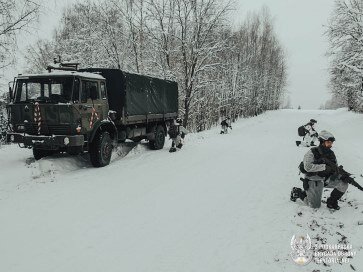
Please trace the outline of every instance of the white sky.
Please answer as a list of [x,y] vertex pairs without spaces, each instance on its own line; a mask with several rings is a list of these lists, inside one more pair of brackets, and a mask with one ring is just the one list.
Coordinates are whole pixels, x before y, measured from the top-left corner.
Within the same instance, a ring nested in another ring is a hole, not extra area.
[[[44,1],[41,4],[41,12],[40,17],[38,23],[33,25],[31,29],[28,30],[28,33],[23,33],[18,37],[17,63],[16,67],[11,67],[5,71],[4,70],[4,75],[0,76],[0,85],[12,80],[18,73],[22,73],[25,67],[24,62],[24,56],[26,53],[26,47],[34,43],[39,39],[51,39],[54,30],[57,26],[61,18],[63,10],[66,6],[80,0],[42,0],[38,2]],[[3,80],[2,76],[5,78]]]
[[274,19],[275,30],[283,46],[287,49],[288,62],[289,84],[288,89],[292,104],[296,108],[299,104],[304,109],[315,109],[331,97],[327,86],[329,78],[328,71],[328,60],[325,55],[328,48],[327,36],[323,36],[325,30],[324,25],[326,26],[334,4],[334,0],[236,0],[238,3],[238,10],[235,15],[237,21],[242,21],[247,13],[254,10],[257,11],[264,5],[268,6],[271,14]]
[[[257,11],[264,5],[268,6],[271,14],[274,19],[275,30],[287,52],[288,70],[288,95],[290,96],[292,104],[295,108],[299,105],[304,109],[315,109],[331,97],[327,86],[328,80],[328,60],[325,54],[328,47],[327,38],[323,36],[324,30],[324,25],[326,25],[334,3],[332,0],[236,0],[237,4],[237,9],[234,13],[234,18],[236,24],[243,21],[249,11]],[[50,38],[53,30],[57,25],[60,19],[63,8],[68,5],[78,1],[79,0],[52,0],[50,1],[44,1],[43,11],[39,21],[39,25],[37,30],[26,38],[26,42],[18,44],[21,49],[38,38]],[[10,79],[16,72],[10,71],[14,74],[9,77]],[[19,55],[21,59],[22,52]]]

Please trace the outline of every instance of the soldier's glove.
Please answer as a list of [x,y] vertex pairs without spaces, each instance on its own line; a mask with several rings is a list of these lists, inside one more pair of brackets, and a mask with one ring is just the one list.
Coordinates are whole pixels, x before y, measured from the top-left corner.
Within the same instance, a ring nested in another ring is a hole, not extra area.
[[335,164],[335,166],[331,164],[326,164],[325,166],[325,170],[317,172],[317,175],[321,177],[328,177],[334,175],[338,175],[338,170],[337,170],[338,168]]
[[326,164],[326,162],[324,158],[320,158],[314,162],[316,163],[314,164]]
[[337,165],[333,164],[326,164],[326,170],[324,170],[328,173],[333,174],[337,174],[339,173],[339,169]]
[[339,174],[340,170],[337,164],[330,161],[330,160],[323,158],[322,158],[324,162],[324,163],[326,166],[326,172],[332,173]]

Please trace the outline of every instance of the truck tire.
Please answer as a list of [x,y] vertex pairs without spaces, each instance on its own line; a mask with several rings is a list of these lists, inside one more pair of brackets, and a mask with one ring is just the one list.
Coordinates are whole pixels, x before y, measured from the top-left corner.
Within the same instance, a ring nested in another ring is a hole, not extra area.
[[91,162],[94,167],[103,167],[109,164],[111,158],[113,146],[111,137],[109,133],[110,132],[104,131],[106,132],[98,132],[95,136],[92,143],[90,143],[89,154],[90,152],[90,158]]
[[149,141],[149,147],[153,150],[158,150],[163,148],[164,147],[165,139],[165,131],[163,127],[164,126],[158,125],[155,130],[155,139]]
[[44,157],[51,155],[52,155],[52,151],[50,150],[40,149],[33,147],[33,155],[35,160],[39,160]]

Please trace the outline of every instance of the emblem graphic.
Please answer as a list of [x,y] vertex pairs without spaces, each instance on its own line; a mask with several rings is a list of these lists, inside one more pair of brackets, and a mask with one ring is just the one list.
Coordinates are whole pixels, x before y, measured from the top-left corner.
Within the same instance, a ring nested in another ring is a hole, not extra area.
[[291,240],[291,247],[293,251],[292,251],[290,255],[292,259],[296,264],[301,265],[306,265],[311,262],[311,261],[313,257],[313,251],[311,250],[312,244],[311,245],[311,240],[308,234],[307,233],[306,237],[302,236],[297,237],[294,235]]

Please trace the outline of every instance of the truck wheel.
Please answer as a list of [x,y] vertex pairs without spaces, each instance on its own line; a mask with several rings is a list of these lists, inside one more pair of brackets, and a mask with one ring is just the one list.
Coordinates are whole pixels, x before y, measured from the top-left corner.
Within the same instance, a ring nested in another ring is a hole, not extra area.
[[35,159],[35,160],[39,160],[44,157],[48,156],[52,154],[51,151],[42,149],[39,149],[34,147],[33,150],[33,155]]
[[165,131],[163,127],[164,126],[158,125],[155,130],[155,139],[149,141],[149,145],[151,149],[156,150],[162,149],[164,147],[165,139]]
[[113,148],[112,141],[110,134],[106,131],[107,132],[99,132],[95,137],[92,143],[90,143],[90,150],[89,148],[91,164],[95,167],[102,167],[108,165],[110,162],[111,157]]

